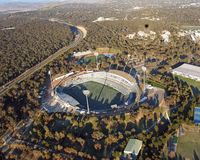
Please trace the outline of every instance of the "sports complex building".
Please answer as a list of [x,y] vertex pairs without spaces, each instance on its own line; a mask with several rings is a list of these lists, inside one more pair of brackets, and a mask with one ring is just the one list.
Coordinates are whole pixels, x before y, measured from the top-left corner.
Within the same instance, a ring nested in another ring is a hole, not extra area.
[[[96,113],[96,114],[104,112],[113,111],[113,110],[126,108],[134,105],[140,98],[140,91],[135,79],[129,74],[122,71],[116,70],[111,70],[107,71],[87,71],[76,73],[71,73],[57,78],[53,80],[54,88],[54,99],[55,99],[54,103],[56,107],[52,108],[45,108],[50,112],[62,112],[66,111],[67,112],[71,110],[81,113],[88,113],[88,105],[89,107],[90,113]],[[87,95],[85,95],[84,91],[88,91]]]
[[194,123],[196,124],[200,124],[200,107],[195,107],[194,112]]
[[189,64],[185,64],[187,63],[183,64],[180,66],[174,69],[173,69],[172,73],[178,75],[188,78],[198,81],[200,81],[200,67]]

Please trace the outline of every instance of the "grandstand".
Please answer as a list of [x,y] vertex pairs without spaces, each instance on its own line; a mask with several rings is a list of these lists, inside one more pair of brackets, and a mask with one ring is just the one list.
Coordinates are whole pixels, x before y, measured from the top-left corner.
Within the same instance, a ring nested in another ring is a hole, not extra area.
[[84,94],[83,95],[83,90],[90,90],[89,101],[90,107],[92,112],[98,112],[112,110],[112,105],[118,106],[114,108],[120,108],[119,106],[123,106],[125,107],[129,105],[134,104],[139,98],[139,91],[138,86],[134,78],[130,75],[122,71],[114,70],[107,71],[109,72],[104,71],[100,71],[96,72],[90,71],[67,75],[68,76],[61,76],[64,78],[56,78],[55,81],[61,80],[55,83],[59,85],[55,89],[55,95],[56,99],[63,108],[70,106],[74,106],[78,111],[85,112],[86,110],[86,98]]
[[[81,74],[76,76],[71,83],[71,84],[76,85],[87,82],[92,81],[109,86],[122,93],[125,95],[127,95],[131,93],[129,92],[135,91],[137,85],[134,79],[128,74],[124,72],[120,71],[114,71],[112,70],[108,72],[102,71],[104,72],[94,72]],[[68,82],[63,85],[67,86],[69,82]]]

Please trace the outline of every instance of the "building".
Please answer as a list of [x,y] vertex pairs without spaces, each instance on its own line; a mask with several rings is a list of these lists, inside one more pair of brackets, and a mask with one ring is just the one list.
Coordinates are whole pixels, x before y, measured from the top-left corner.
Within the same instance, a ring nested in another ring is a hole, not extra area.
[[168,150],[169,152],[173,152],[176,153],[177,149],[178,138],[177,135],[173,135],[169,140],[167,144],[168,146]]
[[82,52],[74,52],[73,56],[76,58],[78,57],[82,57],[86,56],[93,55],[93,52],[89,50]]
[[200,124],[200,107],[195,107],[194,112],[194,123],[196,124]]
[[198,81],[200,81],[200,67],[198,66],[193,65],[189,64],[186,64],[186,63],[182,65],[174,69],[173,69],[172,73],[178,75],[188,78]]
[[128,156],[133,158],[131,159],[136,159],[142,147],[142,141],[141,141],[137,139],[130,139],[124,151],[124,155],[127,157]]

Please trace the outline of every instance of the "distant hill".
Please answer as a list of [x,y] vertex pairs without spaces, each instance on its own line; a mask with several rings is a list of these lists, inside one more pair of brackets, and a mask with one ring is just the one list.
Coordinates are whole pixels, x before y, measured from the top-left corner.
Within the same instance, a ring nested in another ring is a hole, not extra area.
[[55,5],[61,5],[67,3],[98,3],[105,2],[105,0],[37,0],[33,2],[30,2],[26,0],[11,0],[3,1],[5,0],[1,1],[0,2],[0,12],[8,13],[12,13],[24,11],[29,11],[36,10],[47,7],[51,6],[52,8]]
[[109,2],[109,0],[106,2],[114,3],[120,5],[136,5],[144,7],[145,6],[170,6],[185,5],[193,3],[200,3],[200,0],[141,0],[143,1],[139,0],[122,0],[124,1],[118,0],[110,0]]
[[115,6],[119,6],[124,8],[132,6],[147,7],[152,6],[161,6],[159,7],[166,6],[177,6],[181,7],[194,6],[199,6],[200,4],[200,0],[141,0],[122,0],[124,1],[118,0],[36,0],[33,2],[31,2],[27,0],[8,0],[6,1],[4,0],[0,2],[0,12],[9,12],[9,13],[22,11],[26,11],[35,10],[47,7],[51,7],[70,3],[105,3],[110,4]]
[[9,13],[21,11],[25,11],[36,10],[46,6],[48,4],[42,3],[33,3],[17,2],[18,3],[14,2],[10,2],[8,3],[4,3],[2,4],[1,2],[0,7],[0,12],[9,12]]

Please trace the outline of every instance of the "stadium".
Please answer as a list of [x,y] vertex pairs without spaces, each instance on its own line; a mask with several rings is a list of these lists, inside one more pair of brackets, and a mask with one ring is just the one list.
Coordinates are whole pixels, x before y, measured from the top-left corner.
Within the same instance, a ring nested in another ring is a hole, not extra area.
[[60,109],[64,111],[71,109],[75,110],[80,113],[94,113],[98,114],[99,113],[111,111],[119,109],[123,109],[134,105],[138,101],[139,97],[139,88],[137,84],[135,79],[130,75],[122,71],[116,70],[110,70],[108,71],[89,71],[78,73],[71,73],[57,78],[53,80],[54,86],[54,96],[59,104]]

